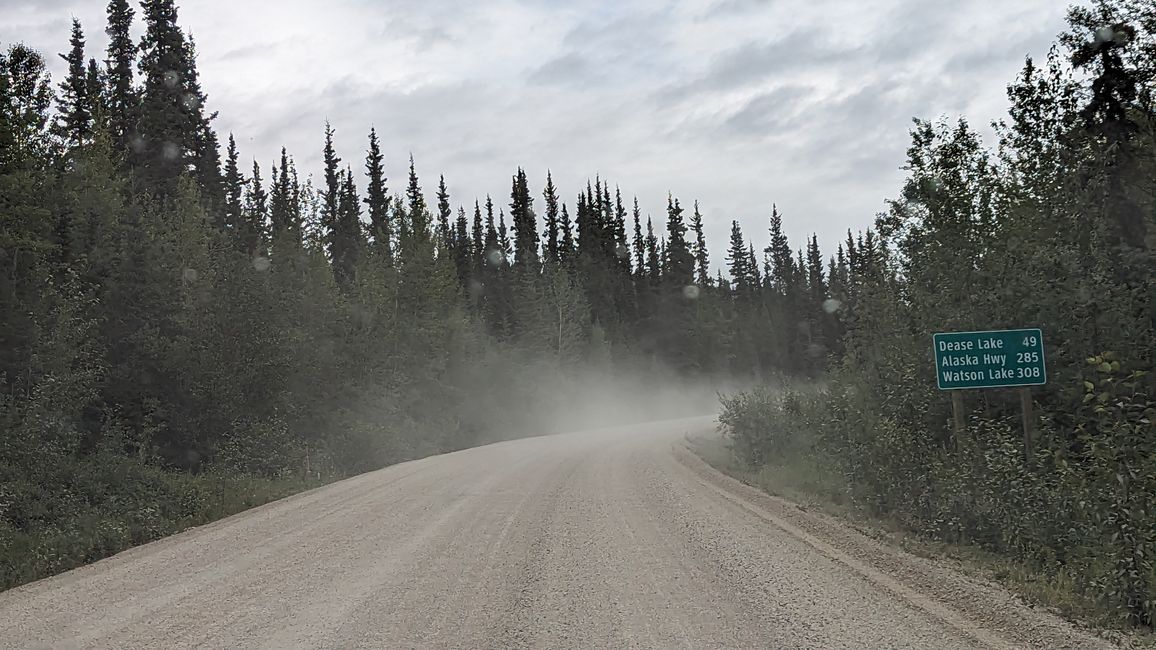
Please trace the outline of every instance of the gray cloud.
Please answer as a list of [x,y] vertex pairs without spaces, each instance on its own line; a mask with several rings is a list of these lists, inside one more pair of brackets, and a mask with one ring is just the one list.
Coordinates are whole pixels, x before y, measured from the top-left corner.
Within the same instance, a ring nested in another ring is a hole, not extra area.
[[737,111],[726,118],[722,125],[724,130],[747,137],[771,133],[785,129],[793,130],[799,127],[799,122],[814,93],[814,89],[807,86],[787,85],[757,95],[749,100]]
[[592,72],[591,64],[581,55],[575,52],[570,52],[551,60],[532,71],[527,78],[528,82],[542,85],[576,83],[586,80]]
[[702,19],[706,20],[723,16],[734,15],[744,15],[760,9],[764,9],[770,6],[773,0],[720,0],[710,5],[702,15]]
[[233,61],[260,56],[270,57],[276,55],[279,49],[285,46],[285,42],[268,42],[264,42],[247,44],[224,52],[218,57],[223,61]]
[[858,48],[849,48],[831,43],[812,33],[797,31],[782,38],[771,41],[751,41],[728,50],[713,59],[706,72],[691,80],[665,86],[654,97],[661,102],[678,101],[690,99],[701,93],[721,91],[745,86],[788,72],[802,73],[834,63],[854,61]]

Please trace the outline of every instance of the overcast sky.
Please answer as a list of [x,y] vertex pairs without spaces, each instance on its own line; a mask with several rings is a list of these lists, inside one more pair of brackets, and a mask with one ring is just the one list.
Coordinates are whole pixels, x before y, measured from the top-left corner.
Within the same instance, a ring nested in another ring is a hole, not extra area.
[[[403,188],[408,155],[413,152],[426,193],[432,196],[439,174],[445,175],[455,207],[491,193],[500,204],[509,203],[510,178],[518,166],[527,168],[541,213],[540,192],[549,167],[569,206],[587,178],[601,173],[661,222],[668,189],[688,207],[698,198],[707,223],[713,266],[721,265],[731,219],[738,219],[759,249],[766,245],[770,205],[777,203],[796,248],[813,231],[829,253],[848,228],[863,229],[899,189],[911,118],[965,115],[979,127],[1005,114],[1005,89],[1029,54],[1042,58],[1063,26],[1064,0],[704,0],[700,1],[392,0],[185,0],[179,3],[181,25],[196,38],[202,81],[223,142],[234,131],[244,161],[259,160],[266,169],[284,144],[304,174],[319,172],[324,120],[334,123],[339,155],[362,173],[367,130],[374,124],[383,140],[391,191]],[[105,0],[0,0],[0,44],[22,41],[48,55],[55,80],[61,78],[71,17],[82,20],[92,53],[103,59]]]

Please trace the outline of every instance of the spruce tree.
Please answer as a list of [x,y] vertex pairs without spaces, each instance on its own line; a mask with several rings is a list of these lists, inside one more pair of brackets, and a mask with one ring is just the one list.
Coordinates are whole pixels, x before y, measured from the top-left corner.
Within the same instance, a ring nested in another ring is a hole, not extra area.
[[511,260],[513,253],[513,249],[505,219],[504,210],[499,209],[499,213],[497,233],[498,243],[499,248],[502,254],[502,266],[507,267],[512,266]]
[[[630,249],[626,226],[626,219],[627,213],[623,203],[620,189],[616,186],[613,217],[614,247],[613,252],[619,268],[621,277],[625,278],[630,275],[631,267],[631,260]],[[620,283],[620,287],[625,286],[624,282]]]
[[632,242],[634,258],[634,272],[637,277],[645,277],[645,241],[641,229],[640,214],[640,210],[637,197],[634,197],[632,216],[633,216],[633,237]]
[[[861,271],[858,252],[854,238],[850,229],[848,229],[845,244],[846,255],[845,260],[848,277],[860,275]],[[844,249],[842,244],[838,252],[843,253]]]
[[443,175],[439,176],[439,184],[436,196],[437,200],[438,216],[438,237],[440,244],[445,251],[450,251],[453,246],[453,236],[454,232],[450,223],[450,218],[452,214],[448,192]]
[[215,154],[215,141],[203,110],[205,99],[197,79],[194,49],[177,24],[177,10],[173,0],[143,0],[142,6],[146,29],[140,48],[141,56],[138,65],[143,78],[143,86],[137,128],[140,140],[131,150],[133,163],[138,175],[152,192],[168,196],[175,191],[177,181],[191,164],[196,169],[198,177],[210,178],[211,157]]
[[367,207],[372,250],[384,259],[386,265],[392,264],[391,226],[389,222],[390,202],[383,162],[384,158],[375,128],[371,128],[366,163],[367,189],[364,201]]
[[496,226],[492,199],[488,194],[485,206],[485,236],[483,248],[484,252],[484,263],[489,267],[498,267],[504,263],[504,254],[501,248],[500,244],[498,231]]
[[[1144,210],[1125,189],[1129,178],[1137,173],[1136,156],[1131,142],[1141,128],[1131,115],[1150,114],[1152,101],[1150,87],[1145,88],[1145,104],[1138,106],[1141,72],[1126,65],[1125,60],[1138,45],[1136,28],[1126,22],[1116,20],[1094,25],[1093,38],[1080,42],[1075,35],[1068,35],[1074,67],[1093,76],[1090,99],[1080,112],[1086,128],[1103,142],[1104,174],[1106,178],[1105,216],[1112,221],[1108,233],[1108,244],[1114,247],[1123,245],[1131,249],[1143,249],[1146,245],[1148,222],[1152,221],[1151,210]],[[1117,260],[1116,276],[1123,281],[1127,273],[1124,260]],[[1081,11],[1073,10],[1072,17],[1087,22],[1087,17]],[[1149,62],[1149,70],[1156,69],[1156,64]],[[1145,276],[1151,276],[1147,271],[1140,271]]]
[[411,153],[410,158],[409,175],[406,196],[408,200],[409,234],[415,241],[425,242],[430,240],[429,223],[429,214],[416,171],[413,155]]
[[575,250],[575,241],[572,222],[566,204],[563,203],[561,207],[561,238],[559,246],[559,259],[564,262],[569,260],[573,257]]
[[576,255],[585,258],[592,259],[596,258],[596,250],[599,246],[600,242],[598,223],[594,213],[596,209],[592,206],[593,198],[593,192],[588,180],[586,192],[580,192],[576,200],[575,219],[575,228],[576,232],[575,251]]
[[765,280],[781,294],[786,296],[795,282],[793,257],[789,242],[782,228],[782,217],[773,204],[770,222],[770,242],[766,250],[767,255],[770,262],[769,275]]
[[408,212],[407,204],[404,196],[395,193],[390,202],[393,209],[390,219],[391,228],[396,234],[396,247],[394,251],[394,257],[396,261],[401,255],[402,249],[411,242],[412,220]]
[[538,245],[537,218],[533,210],[533,199],[528,188],[527,177],[523,169],[519,168],[512,180],[511,197],[511,223],[514,233],[513,247],[514,267],[526,273],[537,273],[540,265]]
[[320,210],[320,222],[327,253],[331,261],[335,261],[337,257],[335,242],[337,238],[339,213],[338,209],[341,192],[341,181],[338,165],[341,160],[336,154],[333,143],[334,130],[327,120],[325,126],[325,141],[323,151],[323,170],[324,188],[322,192],[322,204]]
[[107,76],[95,58],[89,58],[86,70],[86,94],[89,105],[89,113],[92,117],[93,130],[108,130],[107,105]]
[[335,276],[340,286],[348,287],[355,281],[357,268],[363,243],[360,216],[360,203],[353,178],[352,169],[347,167],[339,176],[339,193],[333,247],[333,267]]
[[551,173],[548,169],[547,181],[543,193],[545,212],[544,216],[545,228],[543,235],[544,239],[544,259],[547,264],[558,264],[560,257],[559,253],[560,245],[559,236],[560,227],[559,202],[556,188],[553,182]]
[[295,173],[292,162],[287,153],[286,149],[282,147],[278,166],[273,170],[270,200],[271,245],[275,255],[295,255],[302,247],[302,230],[300,206],[296,196],[296,188]]
[[221,216],[217,226],[221,231],[237,235],[242,225],[242,202],[245,181],[239,169],[239,158],[234,137],[230,132],[228,143],[224,177],[224,190],[225,196],[224,209],[219,212]]
[[201,88],[196,63],[196,52],[194,40],[190,37],[187,42],[185,62],[187,67],[182,76],[187,80],[186,85],[188,89],[184,97],[184,105],[192,113],[193,131],[191,137],[191,155],[193,170],[193,176],[199,187],[202,204],[209,213],[219,212],[224,201],[224,190],[221,166],[219,140],[210,122],[216,117],[216,113],[206,114],[203,110],[205,96]]
[[459,284],[463,286],[468,286],[468,282],[472,270],[473,260],[475,254],[469,232],[469,224],[464,207],[459,206],[457,217],[454,225],[453,248],[453,256]]
[[59,55],[68,65],[67,77],[60,84],[60,93],[58,97],[58,114],[56,130],[65,141],[74,148],[89,142],[93,129],[92,99],[89,95],[90,88],[85,65],[85,41],[80,21],[73,17],[70,42],[71,47],[69,53]]
[[817,235],[813,234],[808,243],[806,262],[808,290],[813,304],[820,305],[825,298],[827,290],[824,272],[822,256],[817,241]]
[[106,32],[109,39],[105,64],[108,77],[108,91],[107,100],[109,129],[118,150],[123,151],[128,147],[130,135],[134,132],[138,97],[134,80],[134,66],[137,54],[137,48],[132,39],[131,30],[134,14],[128,0],[110,0],[107,9],[108,18]]
[[726,258],[728,263],[728,270],[731,278],[735,293],[744,297],[748,297],[755,287],[753,286],[754,280],[750,266],[750,259],[745,241],[742,234],[741,227],[737,220],[732,220],[730,242]]
[[253,161],[252,174],[247,186],[244,211],[244,225],[241,238],[243,251],[250,257],[254,258],[266,255],[268,208],[267,194],[262,181],[259,163]]
[[702,218],[697,199],[694,203],[694,209],[691,227],[695,234],[694,253],[697,284],[701,287],[706,287],[710,285],[709,264],[709,257],[706,244]]
[[662,258],[659,246],[658,239],[656,238],[651,218],[648,215],[647,224],[647,233],[645,241],[646,253],[646,267],[647,273],[652,283],[657,283],[662,274]]
[[471,249],[475,268],[479,270],[485,263],[486,247],[487,243],[486,236],[487,232],[483,225],[482,215],[479,202],[475,199],[475,209],[473,214],[472,229],[472,242]]
[[750,269],[752,285],[758,287],[762,285],[765,279],[759,277],[757,260],[753,242],[750,243],[748,249],[748,268]]
[[682,217],[683,211],[678,200],[668,194],[668,210],[666,248],[663,271],[664,279],[669,286],[676,288],[680,291],[694,282],[694,257],[686,240],[687,227]]

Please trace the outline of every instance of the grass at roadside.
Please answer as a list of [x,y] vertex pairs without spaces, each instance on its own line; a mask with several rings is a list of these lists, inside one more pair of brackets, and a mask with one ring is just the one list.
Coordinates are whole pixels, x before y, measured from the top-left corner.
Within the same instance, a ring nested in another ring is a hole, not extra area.
[[296,478],[274,479],[216,473],[192,474],[168,471],[115,455],[49,464],[36,468],[37,476],[27,476],[0,462],[0,591],[91,563],[133,547],[320,485],[320,481]]
[[968,575],[998,582],[1027,602],[1082,624],[1112,630],[1111,636],[1123,640],[1131,647],[1156,647],[1156,634],[1133,629],[1121,630],[1116,620],[1100,604],[1081,595],[1072,577],[1061,571],[1053,575],[1046,575],[1001,556],[971,545],[947,543],[922,537],[904,529],[894,521],[865,515],[850,501],[844,481],[821,464],[805,458],[776,460],[758,468],[752,468],[737,460],[724,438],[712,437],[687,438],[690,449],[712,467],[746,484],[804,507],[838,517],[865,535],[922,557],[951,561],[957,569]]

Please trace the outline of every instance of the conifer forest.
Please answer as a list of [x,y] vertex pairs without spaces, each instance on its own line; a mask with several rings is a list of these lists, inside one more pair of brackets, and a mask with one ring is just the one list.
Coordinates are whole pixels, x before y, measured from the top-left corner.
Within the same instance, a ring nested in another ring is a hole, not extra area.
[[[0,43],[0,586],[16,586],[309,487],[400,462],[519,436],[552,433],[593,377],[641,403],[614,416],[643,418],[643,403],[670,385],[722,386],[720,419],[736,461],[752,468],[798,461],[833,479],[840,501],[927,538],[976,546],[1057,580],[1130,626],[1156,625],[1156,6],[1148,0],[1102,0],[1074,5],[1047,58],[1029,59],[1006,85],[1007,110],[987,142],[965,115],[914,120],[901,187],[878,188],[888,207],[838,241],[789,240],[783,223],[807,218],[805,207],[768,203],[756,230],[731,220],[729,241],[707,242],[701,203],[671,187],[664,214],[644,214],[627,178],[564,179],[585,189],[568,196],[550,169],[507,169],[509,183],[483,196],[454,196],[441,170],[422,168],[422,151],[398,152],[368,124],[316,124],[319,169],[299,169],[292,150],[254,163],[240,148],[247,134],[218,132],[212,100],[201,86],[194,43],[182,27],[174,0],[110,0],[105,25],[72,24],[71,40],[59,48],[68,74],[50,79],[47,56],[20,43]],[[1009,389],[963,391],[962,428],[954,425],[951,396],[937,389],[931,333],[1037,327],[1044,332],[1047,382],[1030,390],[1035,429],[1025,441],[1020,394]],[[365,132],[361,150],[337,150],[336,131]],[[94,29],[108,32],[108,50],[96,52],[85,40]]]

